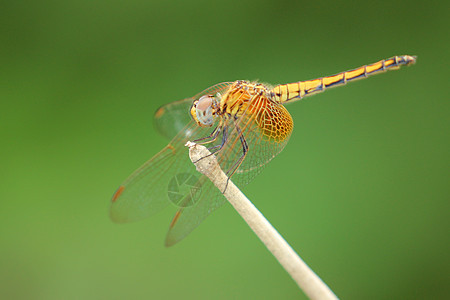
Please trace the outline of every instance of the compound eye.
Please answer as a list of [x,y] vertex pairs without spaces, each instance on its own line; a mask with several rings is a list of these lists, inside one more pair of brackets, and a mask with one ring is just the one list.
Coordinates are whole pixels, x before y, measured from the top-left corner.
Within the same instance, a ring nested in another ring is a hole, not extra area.
[[194,105],[196,118],[195,118],[200,126],[212,126],[214,122],[213,107],[213,99],[214,98],[209,95],[203,95]]
[[206,112],[208,109],[212,107],[213,100],[211,96],[205,95],[198,100],[197,106],[197,110],[202,112]]

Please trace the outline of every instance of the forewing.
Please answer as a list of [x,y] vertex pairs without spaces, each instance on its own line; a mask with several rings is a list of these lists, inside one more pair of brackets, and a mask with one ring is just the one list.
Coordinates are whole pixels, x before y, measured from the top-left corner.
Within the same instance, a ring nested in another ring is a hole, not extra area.
[[193,97],[177,101],[161,106],[155,113],[154,118],[155,126],[158,132],[166,138],[171,139],[177,135],[184,133],[185,136],[190,136],[191,132],[186,131],[186,126],[192,119],[190,115],[190,109],[194,101],[204,95],[214,95],[224,93],[232,83],[230,82],[224,82],[212,86],[204,90]]
[[158,212],[169,204],[169,200],[176,205],[183,205],[179,203],[184,200],[187,193],[195,199],[195,190],[197,189],[192,182],[198,177],[198,173],[188,157],[188,149],[184,146],[189,138],[184,132],[188,132],[204,134],[205,131],[196,125],[194,121],[190,121],[183,129],[167,146],[127,178],[113,196],[110,211],[110,215],[113,221],[120,223],[134,221],[148,217]]
[[[281,105],[271,102],[267,98],[252,104],[256,110],[251,107],[242,114],[240,118],[228,118],[224,124],[228,136],[221,150],[215,154],[222,170],[230,176],[232,181],[241,187],[249,183],[256,175],[260,173],[265,165],[279,153],[280,153],[287,143],[293,126],[292,119],[287,110]],[[224,204],[226,200],[221,193],[205,176],[201,176],[198,181],[201,188],[201,195],[195,205],[179,209],[175,215],[169,229],[166,239],[166,246],[171,246],[185,237],[211,213]],[[223,142],[221,134],[214,143],[208,144],[208,147],[213,148]],[[248,144],[248,151],[244,158],[244,144]]]
[[166,237],[165,245],[169,247],[180,241],[196,228],[202,221],[214,211],[223,205],[227,201],[222,194],[212,183],[206,176],[197,173],[199,186],[201,187],[199,191],[199,197],[194,201],[196,201],[194,205],[180,208],[176,213],[169,227],[169,230]]
[[183,132],[186,137],[189,133],[185,131],[186,125],[192,120],[189,111],[191,106],[195,98],[187,98],[182,100],[170,103],[162,106],[155,112],[154,117],[154,121],[155,127],[160,134],[169,139],[171,139],[178,134],[183,134]]
[[[239,120],[230,120],[226,123],[228,135],[227,139],[221,150],[215,154],[222,169],[229,177],[235,168],[238,168],[230,179],[240,187],[249,183],[256,175],[260,173],[265,165],[279,153],[280,153],[288,141],[290,132],[281,139],[275,134],[271,134],[266,130],[274,127],[270,127],[262,128],[256,120],[256,116],[251,114],[244,114]],[[211,213],[223,205],[226,201],[222,194],[211,182],[209,179],[202,175],[198,180],[201,187],[200,195],[196,204],[192,206],[180,208],[175,215],[170,225],[166,240],[166,246],[170,246],[180,241],[194,229]],[[248,151],[243,162],[239,165],[239,161],[243,155],[243,138],[248,145]],[[282,107],[278,107],[282,115],[286,118],[291,121],[289,113]],[[207,145],[210,148],[222,144],[222,135],[215,142]]]
[[[292,119],[288,111],[282,105],[271,102],[266,98],[257,100],[261,103],[252,103],[253,107],[248,108],[238,119],[230,119],[227,124],[229,131],[229,136],[221,151],[216,155],[222,169],[231,179],[235,183],[240,187],[249,183],[257,175],[263,170],[264,166],[283,150],[289,139],[293,125]],[[249,147],[244,158],[244,143]]]
[[251,108],[236,122],[237,127],[241,130],[243,136],[248,146],[248,151],[244,160],[233,176],[235,182],[241,184],[248,184],[255,176],[261,172],[265,165],[269,162],[282,151],[288,142],[293,128],[293,123],[292,118],[289,113],[283,105],[272,102],[266,98],[260,103],[251,104],[258,108],[252,114],[248,113]]
[[[197,126],[194,121],[190,119],[189,110],[193,101],[204,95],[215,95],[225,93],[232,82],[225,82],[213,86],[205,90],[194,97],[175,102],[162,107],[155,113],[155,123],[158,130],[161,134],[169,138],[174,137],[172,141],[161,151],[130,176],[119,188],[113,196],[110,213],[112,219],[116,222],[128,222],[138,220],[150,216],[159,211],[172,201],[179,209],[170,225],[166,240],[166,246],[173,245],[184,238],[193,230],[210,214],[226,202],[221,192],[207,178],[196,171],[188,156],[188,149],[184,146],[187,141],[206,137],[212,132],[213,128],[202,128]],[[222,141],[220,136],[214,143],[209,144],[210,148],[219,145]]]

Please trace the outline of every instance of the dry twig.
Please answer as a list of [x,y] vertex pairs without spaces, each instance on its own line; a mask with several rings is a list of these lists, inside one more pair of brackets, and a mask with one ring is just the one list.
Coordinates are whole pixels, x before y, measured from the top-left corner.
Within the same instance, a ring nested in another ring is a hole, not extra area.
[[220,191],[225,191],[224,195],[227,199],[255,233],[303,291],[310,299],[338,299],[325,283],[314,273],[259,211],[233,183],[227,177],[220,167],[214,155],[209,155],[210,153],[205,147],[191,142],[189,142],[185,145],[189,147],[189,153],[191,160],[195,165],[198,171],[209,178]]

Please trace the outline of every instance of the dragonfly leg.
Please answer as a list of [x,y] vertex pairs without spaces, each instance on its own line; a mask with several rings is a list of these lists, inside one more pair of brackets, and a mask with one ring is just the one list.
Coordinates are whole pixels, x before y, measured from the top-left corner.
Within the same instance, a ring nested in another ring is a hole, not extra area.
[[226,190],[230,179],[236,171],[240,166],[245,158],[248,152],[249,147],[243,135],[241,130],[237,124],[235,122],[235,126],[237,133],[238,131],[240,142],[241,140],[242,148],[242,154],[241,156],[226,173],[227,177],[227,181],[224,189],[222,193],[225,193]]
[[218,149],[211,154],[213,154],[217,153],[219,151],[223,148],[224,145],[227,140],[228,136],[228,131],[226,126],[224,126],[222,130],[222,140],[220,145],[218,145],[208,148],[209,151],[212,151],[214,149]]
[[217,138],[222,128],[222,126],[220,123],[211,133],[211,134],[205,137],[194,140],[193,142],[199,144],[206,144],[211,143],[217,140]]
[[[220,145],[218,145],[208,148],[209,152],[210,151],[214,149],[218,149],[201,158],[194,162],[195,163],[196,163],[202,159],[203,159],[212,155],[214,155],[220,151],[222,149],[226,142],[228,137],[228,128],[227,126],[223,126],[222,131],[222,141]],[[215,139],[217,139],[218,134],[217,132]]]

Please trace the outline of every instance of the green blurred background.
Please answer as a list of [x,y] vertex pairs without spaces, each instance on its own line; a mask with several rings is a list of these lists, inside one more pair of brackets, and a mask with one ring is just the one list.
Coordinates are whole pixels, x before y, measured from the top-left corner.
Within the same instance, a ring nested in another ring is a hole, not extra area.
[[215,83],[240,79],[256,79],[274,84],[305,80],[332,74],[395,55],[418,55],[418,64],[329,91],[288,106],[296,127],[287,148],[243,191],[341,299],[449,299],[449,134],[448,48],[449,6],[446,1],[391,1],[387,3],[364,1],[224,1],[44,1],[3,1],[0,10],[1,185],[0,190],[0,299],[306,299],[291,279],[228,204],[212,215],[186,239],[168,250],[162,244],[175,208],[171,207],[153,218],[125,225],[114,225],[108,217],[109,199],[124,178],[168,143],[152,128],[152,115],[160,105],[190,96]]

